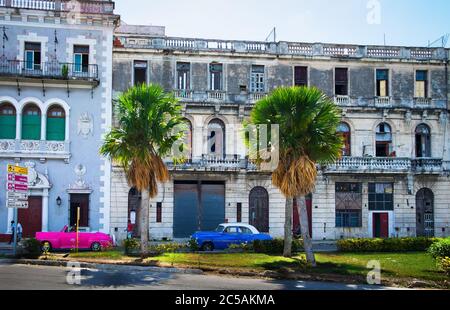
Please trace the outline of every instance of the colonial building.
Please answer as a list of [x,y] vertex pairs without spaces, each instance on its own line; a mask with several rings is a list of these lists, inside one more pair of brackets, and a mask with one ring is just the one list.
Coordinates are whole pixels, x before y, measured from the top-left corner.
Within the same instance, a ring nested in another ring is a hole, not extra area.
[[2,44],[0,57],[0,233],[9,233],[9,224],[13,217],[13,209],[6,209],[6,164],[16,164],[29,167],[29,209],[19,211],[19,220],[23,227],[25,237],[33,236],[36,231],[59,231],[65,225],[73,225],[76,220],[76,209],[81,208],[80,227],[84,230],[110,232],[110,161],[100,157],[98,151],[104,134],[111,126],[111,107],[113,30],[118,22],[118,16],[114,15],[114,2],[105,0],[85,1],[50,0],[46,1],[35,0],[31,1],[0,0],[0,32]]
[[[141,28],[137,26],[123,26],[115,32],[113,55],[113,96],[138,83],[157,83],[175,94],[183,102],[185,116],[191,126],[186,140],[191,147],[190,161],[182,166],[171,165],[172,182],[160,185],[159,196],[152,200],[150,211],[150,233],[153,238],[185,238],[198,229],[212,229],[220,222],[247,222],[275,236],[283,236],[285,198],[272,184],[270,173],[258,171],[246,158],[246,151],[238,129],[251,110],[255,102],[279,86],[318,86],[342,108],[342,121],[339,130],[346,140],[342,159],[333,165],[321,167],[315,191],[308,200],[313,238],[317,240],[333,240],[350,237],[444,236],[450,235],[450,169],[448,109],[449,77],[447,71],[449,51],[443,48],[430,48],[387,46],[372,46],[279,42],[275,43],[167,37],[162,27]],[[139,196],[137,191],[129,187],[120,167],[112,167],[111,228],[122,239],[128,220],[135,221]]]

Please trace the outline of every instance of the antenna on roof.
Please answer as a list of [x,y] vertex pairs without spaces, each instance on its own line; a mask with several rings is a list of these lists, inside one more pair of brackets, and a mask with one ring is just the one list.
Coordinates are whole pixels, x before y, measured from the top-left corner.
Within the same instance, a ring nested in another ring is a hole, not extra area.
[[276,43],[276,27],[274,27],[265,40],[267,42],[269,42],[270,39],[273,38],[273,41],[272,42]]
[[450,34],[448,33],[446,34],[445,34],[434,41],[432,42],[428,41],[428,47],[440,47],[444,48],[446,47],[450,37]]

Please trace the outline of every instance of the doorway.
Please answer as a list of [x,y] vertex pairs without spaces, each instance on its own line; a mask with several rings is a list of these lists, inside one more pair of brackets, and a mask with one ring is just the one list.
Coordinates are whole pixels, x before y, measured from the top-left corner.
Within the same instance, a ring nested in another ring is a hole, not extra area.
[[23,231],[23,238],[35,238],[36,233],[42,231],[42,197],[29,196],[28,201],[29,205],[28,209],[18,209],[18,222],[22,225]]
[[434,237],[435,233],[434,232],[435,225],[434,220],[434,195],[432,191],[428,188],[424,188],[419,191],[416,196],[416,231],[417,237]]
[[376,238],[388,238],[389,236],[389,213],[373,213],[373,237]]
[[256,187],[251,190],[249,197],[249,224],[255,227],[262,233],[269,233],[269,195],[266,189],[262,187]]
[[89,208],[90,194],[71,194],[70,197],[69,223],[71,227],[75,226],[77,221],[77,211],[80,207],[80,217],[79,228],[89,228]]

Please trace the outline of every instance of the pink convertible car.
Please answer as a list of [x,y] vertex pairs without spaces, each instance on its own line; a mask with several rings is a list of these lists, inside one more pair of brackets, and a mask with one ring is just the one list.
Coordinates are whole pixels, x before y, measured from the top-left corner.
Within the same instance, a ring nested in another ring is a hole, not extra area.
[[[60,249],[69,250],[77,248],[76,244],[77,236],[76,232],[70,232],[68,226],[66,226],[59,232],[44,232],[36,233],[36,239],[41,243],[43,251],[52,251],[50,250],[55,249],[62,250]],[[115,246],[115,242],[113,238],[106,234],[98,232],[94,233],[78,232],[78,249],[96,251],[100,251],[104,248]]]

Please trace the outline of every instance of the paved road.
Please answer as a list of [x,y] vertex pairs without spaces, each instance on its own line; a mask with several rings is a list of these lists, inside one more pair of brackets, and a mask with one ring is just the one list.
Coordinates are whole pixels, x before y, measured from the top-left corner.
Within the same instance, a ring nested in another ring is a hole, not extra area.
[[348,285],[332,283],[296,281],[281,281],[246,278],[222,277],[211,275],[203,275],[150,271],[144,268],[117,267],[108,267],[96,269],[81,269],[81,285],[68,285],[67,280],[68,268],[58,267],[13,265],[0,262],[0,290],[41,289],[39,290],[72,289],[120,289],[129,290],[133,289],[148,290],[366,290],[383,289],[379,287]]

